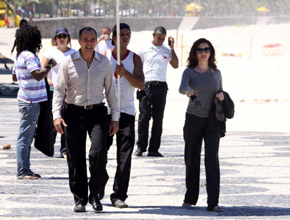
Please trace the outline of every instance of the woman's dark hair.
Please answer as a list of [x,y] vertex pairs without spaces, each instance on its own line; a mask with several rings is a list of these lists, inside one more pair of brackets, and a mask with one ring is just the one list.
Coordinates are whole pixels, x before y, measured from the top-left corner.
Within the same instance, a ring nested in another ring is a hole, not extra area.
[[[58,45],[57,41],[57,37],[56,35],[53,39],[52,44],[53,46],[57,46]],[[68,39],[67,46],[68,44],[71,49],[71,38],[69,34],[68,35]]]
[[23,28],[19,29],[18,33],[16,35],[16,42],[17,58],[21,52],[27,50],[35,54],[37,54],[40,50],[42,46],[41,41],[41,34],[37,27],[36,26],[34,27],[29,25],[25,25]]
[[208,65],[214,69],[216,71],[217,69],[215,55],[215,50],[211,42],[204,38],[201,38],[199,39],[193,43],[193,45],[191,48],[189,56],[187,62],[187,67],[191,68],[195,68],[198,64],[197,55],[197,49],[200,44],[205,43],[209,45],[210,49],[210,56],[208,61]]

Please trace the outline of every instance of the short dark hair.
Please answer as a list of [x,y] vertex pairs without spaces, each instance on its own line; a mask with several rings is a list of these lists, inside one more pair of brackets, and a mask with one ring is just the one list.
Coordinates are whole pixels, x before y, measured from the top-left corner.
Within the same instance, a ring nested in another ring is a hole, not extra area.
[[103,26],[102,29],[106,29],[110,31],[111,32],[112,32],[111,28],[108,26]]
[[159,34],[166,35],[167,33],[165,28],[161,26],[157,26],[159,27],[156,27],[154,31],[154,35]]
[[215,56],[215,50],[213,46],[210,41],[204,38],[199,38],[201,39],[196,40],[193,44],[190,51],[189,56],[187,60],[187,67],[191,68],[195,68],[198,64],[197,55],[197,49],[200,44],[205,43],[209,45],[210,51],[210,56],[208,61],[208,65],[214,69],[216,72],[217,68]]
[[79,32],[79,38],[80,40],[83,32],[83,31],[87,30],[88,31],[93,31],[95,34],[97,38],[97,33],[95,29],[91,27],[86,27],[82,28]]

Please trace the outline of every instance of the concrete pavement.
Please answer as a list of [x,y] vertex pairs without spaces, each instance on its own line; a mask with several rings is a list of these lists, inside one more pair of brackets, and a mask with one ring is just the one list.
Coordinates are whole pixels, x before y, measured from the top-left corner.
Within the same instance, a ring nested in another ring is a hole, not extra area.
[[[132,163],[132,170],[127,202],[129,209],[118,209],[111,206],[109,196],[112,191],[112,186],[116,163],[115,156],[116,147],[112,147],[109,152],[108,170],[110,177],[106,190],[106,194],[102,202],[104,206],[104,211],[96,214],[88,203],[86,213],[73,213],[73,198],[70,192],[68,184],[67,164],[64,159],[56,158],[60,144],[58,139],[55,148],[55,157],[46,157],[32,146],[31,159],[31,166],[33,171],[42,175],[41,179],[32,181],[16,179],[16,141],[19,123],[19,118],[17,110],[17,102],[15,98],[0,98],[0,147],[5,143],[10,143],[13,147],[9,150],[0,150],[0,220],[25,219],[156,219],[285,219],[290,219],[290,173],[289,156],[290,134],[278,132],[228,132],[227,136],[221,140],[220,152],[221,184],[220,204],[225,208],[223,213],[214,213],[206,211],[206,194],[204,168],[203,161],[201,167],[201,179],[200,196],[197,206],[192,208],[181,208],[185,189],[185,167],[183,157],[183,143],[182,132],[167,128],[163,135],[161,151],[166,156],[162,158],[150,158],[146,156],[139,158],[134,157]],[[89,141],[86,148],[89,149]]]
[[[130,205],[128,209],[116,209],[111,206],[109,196],[111,192],[116,164],[116,147],[112,147],[109,152],[108,170],[110,177],[106,189],[106,194],[102,202],[104,206],[104,211],[96,214],[88,204],[86,213],[73,213],[73,198],[68,185],[67,165],[65,160],[57,158],[60,145],[58,137],[55,147],[55,157],[46,157],[32,146],[31,159],[31,169],[43,176],[39,181],[16,180],[16,142],[19,125],[19,116],[16,97],[16,93],[12,88],[18,88],[12,84],[10,72],[0,69],[0,87],[2,94],[0,98],[0,147],[7,142],[13,146],[10,150],[0,150],[0,220],[31,219],[161,219],[290,219],[290,147],[290,136],[288,111],[290,106],[290,101],[277,96],[275,101],[264,102],[250,100],[246,93],[244,100],[235,100],[236,108],[236,114],[234,119],[228,121],[228,131],[227,136],[221,139],[220,150],[221,184],[220,205],[224,207],[224,213],[214,213],[206,211],[206,187],[203,160],[205,155],[202,153],[200,197],[196,207],[188,208],[181,207],[185,191],[185,168],[183,156],[184,144],[182,134],[182,129],[187,101],[177,92],[180,76],[176,74],[178,80],[173,77],[168,79],[170,87],[165,115],[164,128],[161,151],[166,156],[163,158],[133,157],[130,185],[128,194],[129,198],[125,201]],[[11,48],[11,42],[5,38],[13,38],[15,30],[11,29],[5,29],[5,33],[1,31],[0,50],[6,57]],[[256,94],[252,86],[246,91],[250,94]],[[232,83],[231,92],[238,84]],[[13,95],[9,96],[5,94],[14,91]],[[226,77],[231,83],[234,78]],[[89,140],[86,148],[89,150]],[[3,98],[3,89],[6,91]],[[284,120],[280,121],[281,114]],[[5,66],[0,64],[1,69]]]

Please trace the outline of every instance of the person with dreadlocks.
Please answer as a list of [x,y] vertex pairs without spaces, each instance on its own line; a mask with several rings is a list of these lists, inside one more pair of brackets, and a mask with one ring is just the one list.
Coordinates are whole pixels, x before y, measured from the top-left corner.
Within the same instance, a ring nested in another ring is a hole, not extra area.
[[41,69],[40,61],[37,54],[41,48],[41,35],[38,29],[29,25],[27,25],[20,29],[16,36],[16,48],[17,52],[12,73],[16,75],[17,80],[19,84],[19,89],[17,97],[20,116],[20,125],[16,148],[17,154],[17,179],[37,179],[41,177],[40,175],[33,172],[30,168],[30,157],[31,145],[35,131],[36,125],[40,111],[40,102],[47,101],[47,92],[44,78],[46,77],[52,67],[56,65],[55,60],[51,59],[45,67],[46,68]]

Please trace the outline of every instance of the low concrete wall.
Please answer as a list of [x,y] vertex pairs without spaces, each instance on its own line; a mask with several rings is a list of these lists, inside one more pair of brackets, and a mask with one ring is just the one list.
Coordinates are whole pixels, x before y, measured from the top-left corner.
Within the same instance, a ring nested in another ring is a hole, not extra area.
[[199,29],[212,28],[224,26],[241,25],[247,25],[256,24],[258,17],[226,17],[222,18],[206,17],[201,17],[196,24],[192,29]]
[[[79,17],[73,18],[63,18],[41,19],[36,19],[33,21],[33,25],[37,25],[41,30],[44,38],[48,38],[53,37],[55,32],[56,28],[61,27],[67,27],[73,39],[78,37],[78,31],[82,28],[88,26],[95,28],[99,35],[103,26],[108,26],[112,28],[115,24],[116,21],[115,18],[111,18]],[[265,25],[273,23],[273,24],[286,23],[290,23],[290,16],[286,17],[225,17],[221,18],[207,17],[200,17],[197,22],[196,21],[196,17],[192,17],[193,22],[195,22],[195,26],[189,26],[188,30],[211,28],[224,26],[239,25],[263,24]],[[138,31],[149,30],[153,31],[155,27],[159,26],[163,26],[167,29],[179,29],[180,25],[182,21],[185,17],[160,17],[156,18],[120,18],[121,22],[129,23],[132,31]],[[186,19],[190,19],[187,16]]]
[[[78,18],[64,18],[42,19],[38,19],[33,21],[33,25],[35,25],[39,27],[41,31],[44,38],[49,38],[54,37],[55,31],[58,27],[66,27],[69,31],[69,32],[73,39],[78,37],[78,33],[80,29],[87,26],[92,27],[98,32],[98,37],[100,34],[103,26],[108,26],[112,28],[116,22],[116,18],[103,18],[83,17]],[[163,26],[167,29],[178,29],[183,17],[178,17],[174,18],[120,18],[121,22],[129,23],[132,31],[152,30],[153,33],[155,27],[159,26]]]

